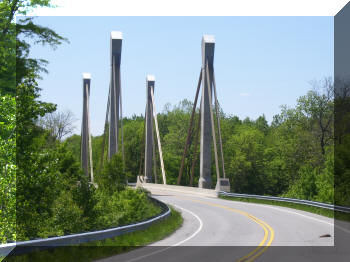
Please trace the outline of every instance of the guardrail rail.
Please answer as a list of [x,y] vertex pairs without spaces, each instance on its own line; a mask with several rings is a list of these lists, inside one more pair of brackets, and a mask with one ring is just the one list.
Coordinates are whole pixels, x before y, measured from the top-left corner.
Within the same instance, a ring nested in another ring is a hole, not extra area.
[[149,219],[133,224],[125,225],[113,228],[89,232],[68,235],[55,237],[51,237],[43,239],[39,239],[17,242],[0,245],[0,254],[5,256],[14,248],[16,248],[12,251],[11,255],[18,255],[40,250],[48,249],[49,248],[67,246],[80,244],[92,241],[102,240],[104,239],[111,238],[136,231],[142,230],[147,228],[154,223],[163,219],[169,216],[171,212],[170,208],[164,203],[154,198],[150,197],[152,201],[161,207],[161,213],[158,215]]
[[300,204],[327,209],[341,212],[350,213],[350,207],[347,207],[329,204],[320,202],[305,200],[289,198],[278,197],[268,196],[264,196],[247,194],[231,193],[223,191],[219,191],[219,195],[223,196],[227,196],[241,198],[252,198],[257,199],[270,200],[282,202],[287,202],[291,203]]

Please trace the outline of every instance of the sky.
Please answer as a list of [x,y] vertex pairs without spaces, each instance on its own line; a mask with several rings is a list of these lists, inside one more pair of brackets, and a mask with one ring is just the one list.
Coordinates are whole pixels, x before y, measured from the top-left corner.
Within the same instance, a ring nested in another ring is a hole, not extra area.
[[157,112],[161,112],[166,103],[177,104],[184,98],[193,101],[201,65],[201,41],[203,34],[215,35],[215,54],[214,63],[216,82],[219,102],[225,113],[238,116],[242,119],[248,117],[255,119],[264,113],[270,123],[274,115],[280,113],[280,105],[294,106],[298,97],[307,93],[311,88],[310,81],[317,80],[333,75],[334,62],[333,17],[329,16],[299,17],[166,17],[68,16],[40,16],[33,19],[36,23],[49,27],[68,39],[70,43],[64,43],[54,50],[49,47],[38,45],[32,47],[31,56],[49,60],[48,71],[39,82],[43,101],[56,103],[60,111],[71,110],[77,119],[75,133],[80,134],[80,129],[82,114],[82,72],[91,73],[90,112],[92,135],[100,135],[103,131],[110,78],[110,31],[123,31],[123,40],[121,64],[121,73],[123,104],[123,114],[127,116],[143,114],[145,109],[146,95],[146,74],[155,74],[155,99]]

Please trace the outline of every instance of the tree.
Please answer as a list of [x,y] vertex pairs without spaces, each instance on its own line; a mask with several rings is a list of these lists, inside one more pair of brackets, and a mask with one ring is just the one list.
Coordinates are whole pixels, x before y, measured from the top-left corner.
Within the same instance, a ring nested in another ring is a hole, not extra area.
[[334,106],[334,90],[333,81],[329,78],[325,78],[321,83],[316,81],[312,82],[313,90],[309,91],[306,96],[302,96],[298,101],[297,109],[307,116],[310,120],[310,127],[314,135],[318,137],[319,141],[320,148],[323,156],[325,155],[325,148],[333,139]]
[[40,118],[38,122],[39,122],[39,125],[45,129],[50,131],[52,137],[57,140],[62,140],[62,138],[72,134],[75,128],[74,123],[76,120],[73,114],[74,113],[69,110],[65,110],[67,111],[59,112],[55,111],[51,113],[45,114],[44,117]]
[[335,130],[335,134],[334,167],[334,175],[335,193],[334,199],[336,205],[343,205],[350,206],[350,194],[349,190],[350,186],[350,120],[350,83],[349,79],[343,79],[337,78],[335,81],[335,122],[334,126]]
[[125,188],[127,179],[126,174],[124,171],[122,157],[120,153],[117,153],[108,161],[101,172],[97,175],[96,180],[97,183],[101,189],[109,193],[112,193],[116,191],[120,191]]
[[263,172],[264,168],[263,156],[264,150],[264,134],[255,128],[249,126],[249,123],[248,126],[242,126],[237,134],[232,135],[230,139],[226,145],[230,148],[230,157],[226,159],[229,164],[227,172],[229,175],[234,192],[245,193],[264,194],[264,176]]
[[[24,17],[28,12],[38,7],[50,7],[50,0],[5,0],[0,2],[0,10],[1,14],[0,23],[0,89],[5,93],[15,94],[17,85],[23,81],[29,75],[35,74],[35,78],[40,78],[40,72],[48,72],[45,68],[47,61],[42,59],[29,58],[30,46],[28,39],[32,39],[35,44],[49,45],[54,48],[63,42],[68,40],[48,28],[40,26],[33,22],[34,17]],[[23,17],[17,16],[17,20],[14,24],[14,19],[16,15],[22,15]]]
[[[17,17],[16,24],[13,19],[17,15],[26,15],[28,11],[39,6],[50,6],[50,0],[12,0],[0,1],[1,16],[0,21],[0,91],[5,94],[16,95],[16,132],[13,137],[16,142],[15,152],[17,165],[16,173],[16,219],[18,240],[35,237],[50,215],[50,204],[59,188],[58,177],[55,169],[57,161],[57,152],[47,145],[48,132],[39,127],[35,124],[39,117],[43,117],[47,113],[53,112],[56,108],[54,104],[38,101],[40,89],[36,81],[45,70],[46,60],[29,58],[30,47],[29,38],[36,44],[47,44],[54,48],[66,40],[51,29],[37,25],[33,22],[34,18],[24,17]],[[8,205],[1,210],[9,210]],[[9,218],[14,214],[8,214]]]
[[15,98],[8,95],[4,96],[0,96],[0,243],[2,243],[16,239],[16,138],[15,133],[16,115],[16,107]]

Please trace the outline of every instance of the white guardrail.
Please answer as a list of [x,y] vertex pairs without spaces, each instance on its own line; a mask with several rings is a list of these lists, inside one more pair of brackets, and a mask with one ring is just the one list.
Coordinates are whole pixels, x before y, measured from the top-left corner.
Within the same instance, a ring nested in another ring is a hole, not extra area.
[[350,213],[350,207],[347,207],[329,204],[314,201],[304,200],[289,198],[266,196],[255,195],[245,194],[231,193],[223,191],[219,191],[219,195],[224,196],[234,197],[241,198],[252,198],[257,199],[270,200],[282,202],[286,202],[305,205],[310,206],[327,209],[341,212]]
[[35,250],[41,250],[54,247],[75,245],[93,241],[101,240],[114,237],[128,233],[136,231],[145,229],[154,223],[163,219],[169,216],[171,212],[170,208],[164,203],[156,199],[152,198],[150,199],[161,207],[162,211],[159,215],[144,221],[136,223],[103,230],[68,235],[56,237],[51,237],[43,239],[38,239],[5,244],[0,245],[0,255],[6,256],[13,248],[18,247],[22,247],[14,249],[14,255],[22,254],[31,252]]

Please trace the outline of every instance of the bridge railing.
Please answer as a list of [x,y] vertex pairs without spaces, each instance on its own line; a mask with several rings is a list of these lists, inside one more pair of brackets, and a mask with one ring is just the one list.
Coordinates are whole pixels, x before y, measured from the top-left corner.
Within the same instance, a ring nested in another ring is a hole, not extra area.
[[158,215],[147,220],[132,224],[117,227],[108,229],[81,233],[62,236],[45,238],[46,239],[38,239],[0,245],[0,254],[9,253],[9,251],[15,247],[21,247],[15,249],[13,254],[16,255],[27,253],[39,250],[42,250],[55,247],[75,245],[84,243],[92,241],[96,241],[114,237],[133,232],[145,229],[154,223],[163,219],[169,216],[171,212],[170,208],[164,203],[154,198],[150,198],[152,201],[161,207],[161,213]]
[[329,204],[315,201],[304,200],[298,199],[280,197],[266,196],[255,195],[247,194],[243,194],[224,192],[226,191],[220,191],[218,195],[225,196],[241,198],[249,198],[267,200],[292,203],[305,205],[315,207],[327,209],[341,212],[350,213],[350,207],[347,207]]

